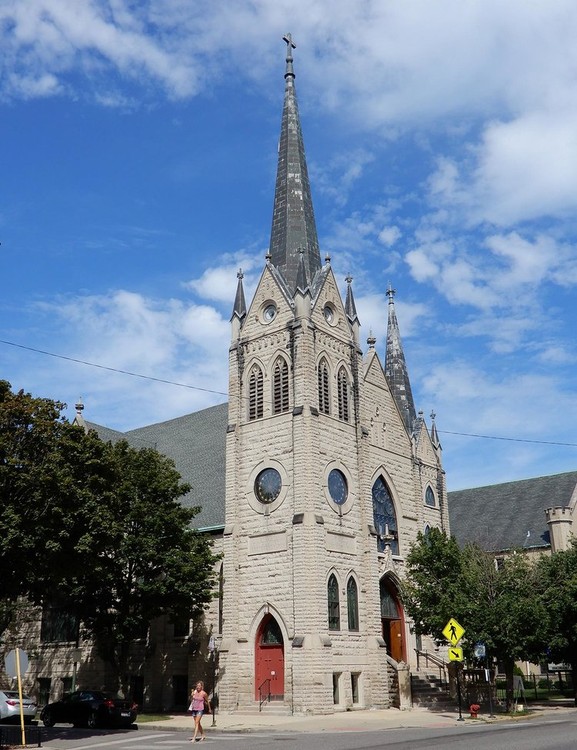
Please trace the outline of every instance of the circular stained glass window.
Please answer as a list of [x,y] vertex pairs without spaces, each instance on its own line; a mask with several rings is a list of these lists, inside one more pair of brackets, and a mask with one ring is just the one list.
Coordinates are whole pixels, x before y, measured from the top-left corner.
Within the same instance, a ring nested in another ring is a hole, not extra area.
[[276,316],[277,309],[274,304],[270,304],[265,307],[263,313],[263,317],[266,322],[271,322]]
[[327,304],[324,308],[323,312],[325,318],[329,324],[333,323],[335,315],[334,310],[331,306]]
[[328,478],[328,489],[332,500],[338,505],[342,505],[346,502],[348,494],[348,487],[346,478],[342,472],[336,468],[330,471]]
[[282,488],[282,481],[280,473],[275,469],[269,467],[260,472],[255,479],[254,489],[257,499],[264,504],[269,504],[275,501],[278,497]]

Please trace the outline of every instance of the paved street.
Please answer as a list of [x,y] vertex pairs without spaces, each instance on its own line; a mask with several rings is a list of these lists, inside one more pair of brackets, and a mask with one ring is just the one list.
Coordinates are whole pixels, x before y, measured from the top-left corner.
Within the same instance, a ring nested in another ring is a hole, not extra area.
[[[456,715],[424,712],[366,712],[318,717],[279,717],[239,716],[219,717],[223,726],[211,727],[210,716],[206,726],[207,739],[200,746],[217,750],[267,750],[280,747],[284,750],[376,750],[383,748],[398,750],[434,750],[438,748],[454,750],[575,750],[577,733],[577,709],[541,710],[527,718],[523,717],[476,721],[468,718],[459,723]],[[190,747],[190,719],[185,716],[149,725],[144,723],[137,729],[121,731],[101,731],[75,730],[69,727],[59,726],[45,732],[42,746],[51,750],[172,750]],[[245,720],[246,728],[238,728]]]

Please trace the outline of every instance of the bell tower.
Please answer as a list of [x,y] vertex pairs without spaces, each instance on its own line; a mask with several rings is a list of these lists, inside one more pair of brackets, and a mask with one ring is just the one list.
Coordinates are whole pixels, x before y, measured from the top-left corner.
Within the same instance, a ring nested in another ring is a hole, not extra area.
[[[231,343],[229,351],[229,407],[226,450],[226,513],[223,543],[223,622],[220,652],[220,698],[222,709],[246,708],[269,698],[295,712],[343,710],[348,707],[388,707],[391,703],[388,654],[382,615],[384,590],[388,597],[398,579],[400,550],[408,551],[408,538],[422,520],[423,489],[415,472],[415,451],[421,451],[429,433],[422,427],[417,440],[407,429],[374,348],[364,357],[359,342],[360,328],[350,275],[345,278],[346,296],[343,302],[328,253],[321,261],[296,94],[292,36],[286,35],[285,87],[270,245],[254,296],[247,309],[240,271],[231,321]],[[398,660],[406,659],[405,622],[400,613],[395,620]],[[392,581],[383,589],[382,578],[389,571]],[[405,512],[410,520],[405,526],[399,522]]]

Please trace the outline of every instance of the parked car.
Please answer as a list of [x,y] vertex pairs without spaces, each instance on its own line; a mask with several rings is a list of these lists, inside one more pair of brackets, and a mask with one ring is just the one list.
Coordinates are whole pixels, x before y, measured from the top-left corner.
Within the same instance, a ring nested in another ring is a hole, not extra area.
[[82,726],[93,728],[104,726],[130,726],[136,719],[138,706],[132,701],[115,697],[102,691],[82,690],[67,694],[62,700],[48,704],[43,708],[40,717],[45,727],[51,727],[58,723],[70,723],[76,726]]
[[[0,721],[20,721],[20,699],[18,691],[8,690],[0,691]],[[22,695],[22,711],[25,723],[31,723],[36,714],[37,708],[35,701],[27,696]]]

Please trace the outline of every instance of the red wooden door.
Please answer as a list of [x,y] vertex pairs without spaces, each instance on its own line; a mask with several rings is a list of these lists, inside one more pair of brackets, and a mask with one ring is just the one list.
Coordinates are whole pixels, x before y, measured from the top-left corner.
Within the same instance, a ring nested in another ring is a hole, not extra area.
[[255,699],[261,699],[260,687],[264,697],[270,691],[271,698],[283,700],[284,694],[284,645],[281,632],[277,622],[272,616],[268,615],[263,620],[257,634],[255,646]]
[[404,661],[403,629],[401,620],[392,620],[389,622],[390,627],[391,656],[396,662]]

